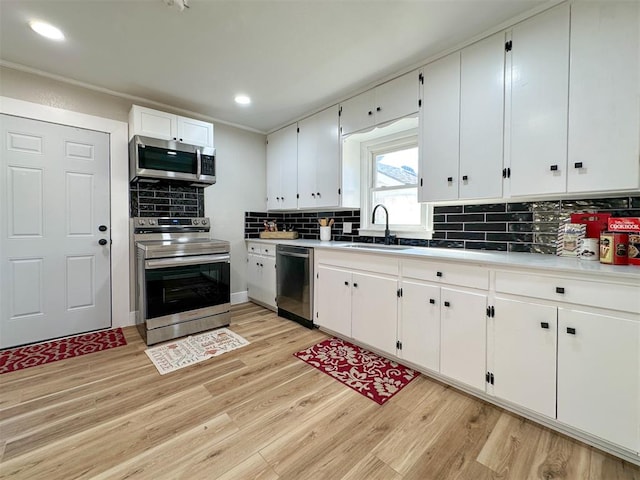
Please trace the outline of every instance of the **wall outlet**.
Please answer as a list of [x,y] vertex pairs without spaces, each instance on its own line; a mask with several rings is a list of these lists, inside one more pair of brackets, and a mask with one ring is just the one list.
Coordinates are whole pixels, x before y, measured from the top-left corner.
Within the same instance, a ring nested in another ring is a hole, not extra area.
[[352,222],[344,222],[343,225],[343,234],[353,233],[352,232]]

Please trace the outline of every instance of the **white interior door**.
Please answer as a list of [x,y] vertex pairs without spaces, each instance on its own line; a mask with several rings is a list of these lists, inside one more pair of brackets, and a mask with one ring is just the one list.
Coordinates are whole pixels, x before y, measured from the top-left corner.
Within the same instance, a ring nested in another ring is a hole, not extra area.
[[109,134],[0,114],[0,347],[5,348],[110,327],[111,323],[109,157]]

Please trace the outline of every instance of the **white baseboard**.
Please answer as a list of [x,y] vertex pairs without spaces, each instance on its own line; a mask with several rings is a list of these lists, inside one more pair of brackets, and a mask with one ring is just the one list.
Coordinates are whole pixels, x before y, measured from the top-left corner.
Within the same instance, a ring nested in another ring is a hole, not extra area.
[[249,301],[248,297],[248,293],[247,291],[243,291],[241,292],[231,293],[231,297],[230,300],[232,305],[235,304],[245,303]]

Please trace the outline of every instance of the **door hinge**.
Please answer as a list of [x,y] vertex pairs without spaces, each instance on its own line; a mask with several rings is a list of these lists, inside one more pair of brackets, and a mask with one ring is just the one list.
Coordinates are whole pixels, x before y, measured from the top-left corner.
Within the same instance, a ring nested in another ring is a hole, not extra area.
[[296,198],[299,199],[299,194],[300,193],[296,194]]
[[316,318],[319,318],[318,313],[317,311],[316,314]]
[[396,349],[401,350],[402,350],[402,343],[401,341],[397,341],[396,344]]
[[422,104],[422,100],[420,99],[419,98],[418,103],[419,108],[421,108]]
[[488,306],[486,309],[486,316],[489,317],[493,318],[495,315],[495,310],[493,306]]
[[423,180],[421,177],[420,181],[420,185],[422,188],[423,184]]
[[510,40],[505,43],[505,51],[508,52],[512,50],[512,40]]
[[301,132],[300,131],[299,126],[297,129],[297,133]]
[[401,288],[400,287],[397,291],[397,295],[399,298],[403,296],[403,289]]
[[341,188],[338,188],[338,195],[341,195]]
[[319,279],[319,273],[316,273],[316,278]]
[[487,372],[485,377],[486,383],[490,383],[492,386],[494,383],[494,374],[490,372]]
[[339,116],[341,116],[342,110],[342,106],[340,106],[338,113]]
[[424,77],[423,73],[420,73],[419,76],[419,80],[421,84],[424,84]]

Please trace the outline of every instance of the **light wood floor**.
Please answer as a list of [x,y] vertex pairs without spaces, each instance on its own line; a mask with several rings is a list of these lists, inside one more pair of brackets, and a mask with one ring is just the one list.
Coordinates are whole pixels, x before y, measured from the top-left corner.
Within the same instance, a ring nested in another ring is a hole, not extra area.
[[234,307],[232,329],[252,342],[249,346],[161,377],[144,353],[145,346],[133,327],[125,329],[127,346],[0,376],[0,478],[39,479],[176,479],[351,480],[450,479],[572,479],[589,480],[640,479],[639,468],[421,376],[382,407],[293,357],[292,353],[326,338],[321,332],[308,330],[250,303]]

